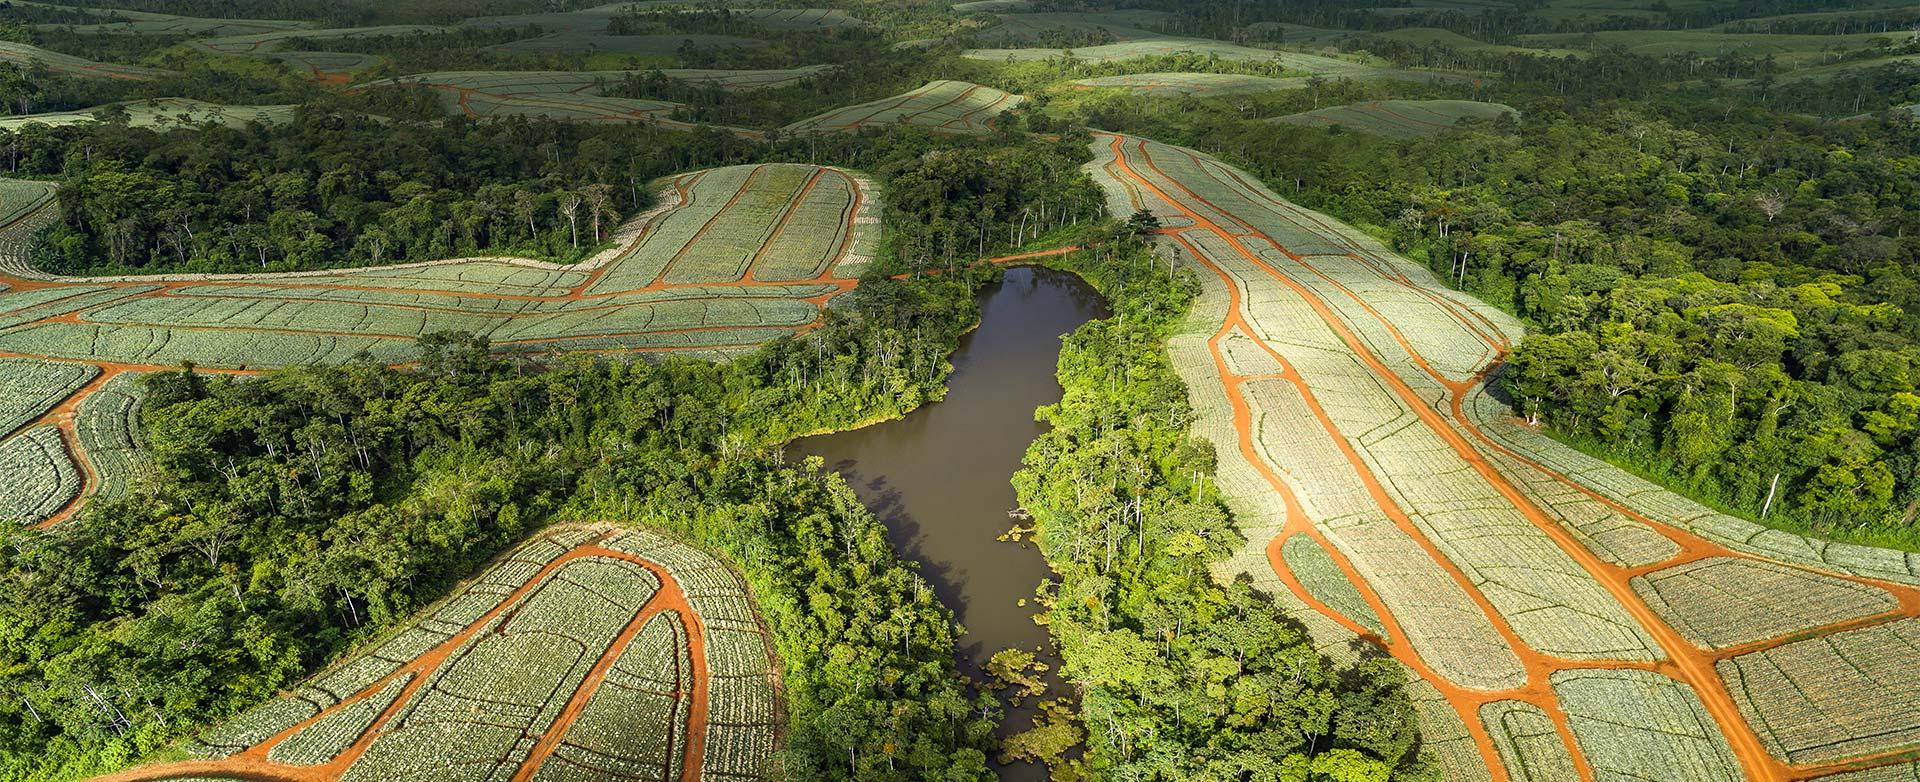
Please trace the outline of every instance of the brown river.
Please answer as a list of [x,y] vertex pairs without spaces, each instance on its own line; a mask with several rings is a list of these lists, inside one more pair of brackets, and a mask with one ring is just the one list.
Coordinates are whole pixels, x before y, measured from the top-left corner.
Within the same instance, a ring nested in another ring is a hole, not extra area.
[[[945,400],[920,409],[902,419],[847,432],[802,439],[788,446],[789,459],[823,456],[828,470],[838,470],[886,527],[897,550],[915,562],[967,631],[960,639],[961,665],[977,681],[984,681],[983,665],[994,652],[1011,647],[1043,651],[1043,658],[1055,665],[1046,629],[1033,623],[1033,591],[1050,572],[1035,546],[997,540],[1014,522],[1007,513],[1018,505],[1010,482],[1028,445],[1045,429],[1033,418],[1036,408],[1059,401],[1062,390],[1054,378],[1061,336],[1108,313],[1097,294],[1074,276],[1041,268],[1015,267],[981,293],[981,326],[960,341]],[[1045,769],[1036,764],[996,765],[1003,780],[1045,780]],[[1005,735],[1031,726],[1030,700],[1026,709],[1010,710],[1001,732]]]

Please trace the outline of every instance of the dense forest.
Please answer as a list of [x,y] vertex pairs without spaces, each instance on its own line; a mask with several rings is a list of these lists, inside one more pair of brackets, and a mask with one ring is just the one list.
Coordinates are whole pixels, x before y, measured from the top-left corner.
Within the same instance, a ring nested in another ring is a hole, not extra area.
[[[1312,99],[1330,102],[1385,97],[1389,88],[1336,82],[1317,96],[1287,92],[1259,99],[1160,101],[1148,112],[1133,98],[1113,98],[1079,107],[1090,124],[1192,144],[1247,166],[1289,197],[1377,230],[1444,278],[1522,316],[1535,333],[1515,351],[1503,384],[1525,414],[1553,430],[1700,496],[1769,521],[1843,538],[1920,545],[1913,521],[1920,504],[1920,396],[1920,287],[1912,261],[1920,247],[1915,168],[1920,165],[1920,125],[1900,113],[1837,123],[1801,115],[1764,96],[1700,92],[1637,96],[1649,59],[1615,53],[1579,64],[1581,90],[1564,98],[1527,81],[1490,85],[1480,98],[1507,102],[1522,111],[1519,123],[1482,124],[1432,138],[1397,141],[1360,133],[1308,129],[1248,119],[1303,110]],[[1402,98],[1421,89],[1400,84],[1391,90]]]

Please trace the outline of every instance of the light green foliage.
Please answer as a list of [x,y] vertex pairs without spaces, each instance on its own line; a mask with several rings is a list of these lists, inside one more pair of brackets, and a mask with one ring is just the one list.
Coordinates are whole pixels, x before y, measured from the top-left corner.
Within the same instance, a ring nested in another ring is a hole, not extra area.
[[1494,701],[1481,707],[1479,717],[1514,782],[1550,782],[1579,778],[1574,763],[1551,718],[1537,706],[1521,701]]
[[80,474],[69,455],[59,429],[47,424],[0,440],[0,525],[32,525],[44,521],[79,495],[82,485]]
[[1237,74],[1165,72],[1086,78],[1073,83],[1079,86],[1093,88],[1123,88],[1147,94],[1192,95],[1212,96],[1256,93],[1287,89],[1303,89],[1308,86],[1306,78],[1275,78]]
[[1920,620],[1909,619],[1796,642],[1719,662],[1717,669],[1751,724],[1774,755],[1796,764],[1835,762],[1920,746],[1920,713],[1911,707],[1920,694],[1920,670],[1911,664],[1920,643]]
[[1633,579],[1633,588],[1661,617],[1690,640],[1706,648],[1718,650],[1897,609],[1898,601],[1883,589],[1815,572],[1753,559],[1718,557],[1668,567]]
[[43,66],[55,72],[71,76],[147,80],[156,79],[169,73],[163,70],[139,66],[96,62],[82,58],[51,51],[27,44],[10,41],[0,41],[0,62],[12,63],[25,70],[34,66]]
[[36,419],[99,374],[98,368],[92,365],[21,358],[0,358],[0,437],[9,434]]
[[1571,669],[1554,672],[1550,680],[1583,753],[1594,770],[1596,782],[1625,782],[1632,779],[1648,782],[1736,782],[1743,776],[1717,724],[1687,686],[1662,674],[1648,671]]
[[108,112],[124,112],[128,126],[162,130],[213,123],[229,127],[241,127],[250,122],[270,123],[291,121],[297,105],[230,106],[183,98],[155,98],[81,110],[0,117],[0,130],[13,130],[35,123],[53,126],[102,121],[101,116]]
[[901,123],[944,133],[983,134],[992,132],[991,122],[1002,112],[1010,110],[1024,102],[1026,98],[992,88],[964,82],[939,80],[902,95],[838,109],[788,125],[781,131],[788,134],[799,133],[857,131],[864,127]]
[[126,372],[115,376],[81,401],[76,421],[79,444],[99,481],[92,495],[104,499],[115,499],[125,494],[129,484],[142,473],[139,415],[146,389],[141,381],[142,373]]
[[1322,602],[1382,637],[1388,635],[1381,620],[1323,546],[1306,535],[1295,535],[1282,544],[1282,555],[1286,565],[1300,582]]

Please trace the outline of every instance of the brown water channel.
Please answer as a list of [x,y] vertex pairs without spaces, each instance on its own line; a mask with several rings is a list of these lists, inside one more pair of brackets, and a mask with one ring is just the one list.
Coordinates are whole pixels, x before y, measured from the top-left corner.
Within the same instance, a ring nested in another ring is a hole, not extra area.
[[[1011,647],[1039,650],[1055,665],[1046,630],[1032,622],[1034,588],[1051,573],[1035,546],[997,540],[1014,523],[1007,513],[1018,505],[1010,482],[1028,445],[1046,428],[1033,420],[1036,408],[1059,401],[1062,391],[1055,378],[1061,336],[1108,313],[1096,293],[1074,276],[1042,268],[1014,267],[981,294],[981,326],[960,341],[945,401],[926,406],[902,419],[847,432],[801,439],[788,447],[789,459],[821,455],[828,469],[841,472],[862,500],[887,526],[895,548],[921,565],[921,571],[968,632],[959,639],[963,670],[984,682],[983,665],[994,652]],[[1033,763],[999,768],[1003,780],[1045,780],[1045,769]],[[1008,713],[1002,735],[1031,726],[1030,707]]]

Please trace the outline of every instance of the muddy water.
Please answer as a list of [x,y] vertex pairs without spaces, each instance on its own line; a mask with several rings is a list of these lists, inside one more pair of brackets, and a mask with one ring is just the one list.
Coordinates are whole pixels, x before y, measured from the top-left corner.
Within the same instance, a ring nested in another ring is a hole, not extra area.
[[[789,459],[823,456],[828,469],[841,472],[871,510],[888,526],[895,549],[921,564],[921,571],[968,632],[959,640],[963,669],[983,681],[982,666],[993,653],[1004,648],[1049,649],[1047,632],[1032,621],[1034,588],[1050,573],[1034,546],[996,540],[1013,524],[1007,513],[1018,504],[1010,481],[1028,445],[1045,429],[1032,418],[1037,407],[1057,402],[1063,392],[1054,378],[1061,336],[1107,313],[1095,293],[1073,276],[1044,269],[1020,267],[1007,270],[1004,280],[982,292],[982,325],[960,342],[946,400],[924,407],[903,419],[848,432],[803,439],[788,446]],[[1004,780],[1045,780],[1045,770],[1035,763],[999,768]],[[1031,711],[1024,709],[1009,713],[1002,734],[1031,726]]]

